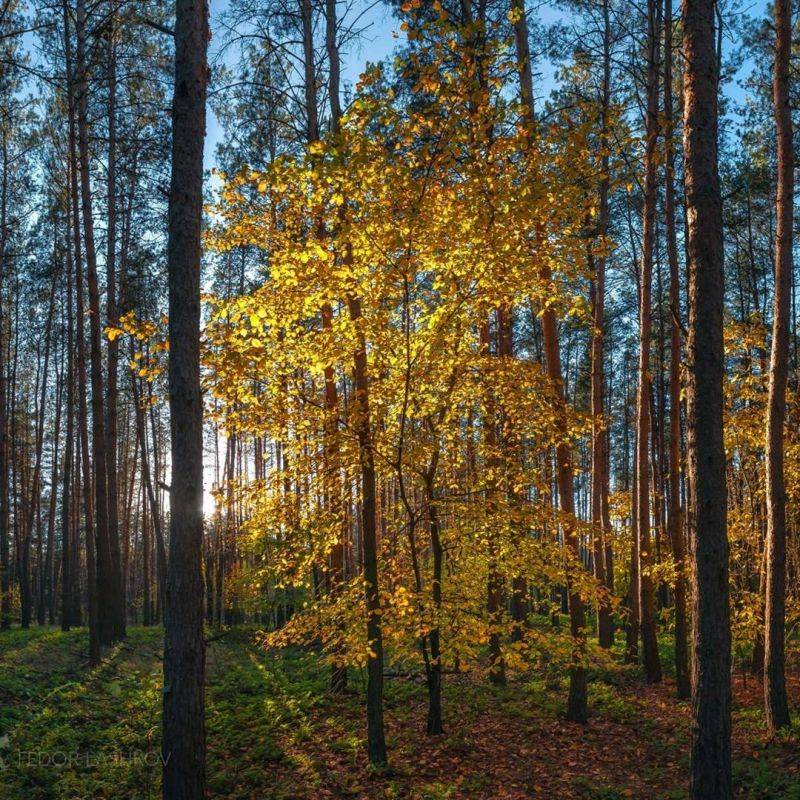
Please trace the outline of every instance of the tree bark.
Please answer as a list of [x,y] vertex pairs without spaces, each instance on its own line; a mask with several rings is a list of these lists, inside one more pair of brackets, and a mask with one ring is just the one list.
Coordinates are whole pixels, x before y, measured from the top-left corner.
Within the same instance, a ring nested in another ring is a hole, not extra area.
[[794,169],[793,136],[790,102],[791,0],[776,0],[774,8],[776,36],[773,84],[773,99],[777,136],[777,189],[776,210],[775,281],[766,440],[766,489],[767,535],[764,673],[765,713],[767,729],[771,733],[790,724],[785,677],[786,555],[786,493],[784,477],[784,435],[790,328],[790,309],[793,260],[793,173]]
[[[345,578],[345,545],[347,534],[347,525],[341,498],[340,451],[338,437],[339,400],[336,383],[334,366],[329,364],[324,367],[324,394],[325,416],[324,447],[326,478],[325,482],[326,502],[329,511],[334,519],[341,519],[341,528],[338,541],[332,547],[330,557],[329,589],[333,595],[341,591]],[[340,94],[340,57],[338,43],[338,26],[336,0],[326,0],[325,8],[326,22],[326,49],[328,57],[329,73],[328,89],[329,95],[331,132],[335,136],[339,134],[341,117]],[[331,673],[330,688],[333,693],[343,693],[347,686],[347,667],[343,664],[335,664]],[[321,312],[322,328],[329,336],[333,325],[333,310],[330,303],[324,303]]]
[[200,287],[203,168],[208,71],[207,52],[209,38],[208,9],[205,0],[176,0],[174,95],[172,109],[172,170],[170,187],[167,256],[169,291],[169,392],[172,472],[170,492],[170,546],[165,610],[163,717],[163,797],[167,800],[201,800],[206,794],[203,602],[203,406],[200,377]]
[[[367,664],[367,724],[368,754],[370,763],[378,765],[385,764],[387,759],[384,734],[383,711],[383,649],[380,599],[378,577],[376,517],[376,484],[369,401],[369,385],[366,340],[361,329],[362,314],[360,297],[348,296],[347,301],[349,316],[357,331],[357,348],[353,357],[353,376],[355,396],[353,402],[354,425],[358,441],[361,466],[362,510],[362,549],[364,569],[365,595],[367,610],[367,636],[370,653]],[[349,246],[346,258],[350,259]]]
[[87,25],[85,0],[78,0],[76,22],[77,45],[76,54],[76,78],[79,170],[80,188],[89,307],[92,438],[92,472],[94,491],[95,531],[97,547],[97,581],[100,644],[108,645],[120,638],[124,633],[120,620],[121,592],[118,578],[115,574],[109,535],[107,477],[100,311],[100,305],[92,203],[87,111],[88,91],[88,69],[86,61],[86,29]]
[[68,632],[72,624],[76,623],[73,612],[74,604],[74,587],[71,518],[72,471],[74,444],[74,402],[75,398],[74,375],[75,368],[74,347],[73,298],[73,252],[71,236],[69,228],[69,215],[67,210],[67,221],[66,232],[67,248],[65,268],[66,274],[66,326],[67,330],[66,389],[66,431],[64,461],[62,476],[61,520],[62,557],[61,572],[61,629]]
[[[547,372],[556,393],[558,427],[564,439],[556,447],[556,477],[560,508],[564,516],[563,528],[564,542],[567,549],[567,584],[571,632],[574,642],[573,664],[570,668],[570,681],[567,706],[567,719],[576,722],[585,722],[588,718],[587,695],[587,671],[583,661],[585,654],[585,609],[579,592],[574,585],[574,571],[581,568],[579,542],[573,519],[575,511],[574,502],[573,467],[571,445],[566,439],[567,431],[566,402],[555,313],[549,306],[543,313],[543,334]],[[543,280],[550,280],[549,268],[542,276]]]
[[731,644],[728,571],[727,498],[723,428],[723,386],[724,364],[723,329],[724,295],[722,205],[718,171],[718,65],[715,43],[714,0],[683,0],[684,102],[684,129],[689,315],[687,348],[689,381],[687,397],[688,461],[693,513],[692,559],[693,567],[692,749],[690,775],[691,800],[728,800],[732,797],[730,689]]
[[[107,344],[107,377],[105,415],[108,527],[109,546],[116,593],[115,604],[117,636],[124,637],[126,632],[126,606],[119,531],[118,467],[118,381],[119,339],[110,337]],[[106,309],[108,326],[115,329],[118,325],[117,270],[116,248],[117,244],[117,132],[116,0],[112,0],[110,12],[108,39],[108,133],[107,172],[107,237],[106,260]]]
[[604,351],[606,254],[609,216],[608,201],[610,183],[609,142],[609,120],[611,89],[610,17],[608,0],[603,0],[603,73],[601,91],[601,172],[599,190],[598,238],[602,252],[595,257],[589,243],[589,253],[594,262],[592,295],[591,391],[592,435],[591,490],[591,517],[593,525],[593,550],[595,574],[600,590],[597,606],[597,626],[598,642],[601,647],[610,648],[613,643],[613,626],[610,604],[602,589],[608,589],[608,573],[607,554],[612,532],[609,514],[608,438],[604,398],[605,384]]
[[688,645],[686,599],[686,553],[683,510],[681,506],[680,483],[681,459],[680,447],[681,433],[681,362],[680,291],[679,268],[675,213],[675,177],[674,130],[672,84],[672,48],[673,36],[672,0],[665,0],[664,12],[665,32],[664,70],[665,168],[665,219],[670,280],[669,295],[671,317],[669,383],[670,407],[669,464],[669,527],[676,572],[674,595],[675,621],[675,665],[677,694],[680,699],[689,698],[691,693],[688,658]]
[[0,429],[0,630],[8,630],[11,625],[11,573],[9,531],[9,502],[8,417],[7,401],[6,356],[6,331],[8,320],[5,312],[4,297],[4,281],[6,273],[6,252],[8,235],[7,220],[8,188],[8,142],[6,126],[2,126],[2,137],[3,179],[0,188]]
[[80,225],[77,142],[76,129],[76,90],[72,64],[68,2],[64,0],[63,11],[65,50],[65,65],[68,89],[68,135],[72,230],[75,268],[77,339],[78,411],[79,451],[82,480],[76,480],[82,487],[84,511],[89,639],[89,659],[92,666],[100,662],[100,643],[98,613],[98,600],[92,483],[89,449],[86,368],[84,283]]
[[659,126],[658,115],[659,56],[660,50],[658,31],[660,19],[659,0],[648,0],[648,47],[645,169],[639,324],[639,376],[636,429],[637,437],[636,460],[637,488],[637,530],[639,557],[639,610],[643,660],[646,679],[649,683],[661,682],[661,669],[658,651],[653,586],[650,573],[653,564],[650,529],[650,485],[649,462],[651,417],[650,412],[650,351],[652,332],[652,275],[655,235],[657,143]]

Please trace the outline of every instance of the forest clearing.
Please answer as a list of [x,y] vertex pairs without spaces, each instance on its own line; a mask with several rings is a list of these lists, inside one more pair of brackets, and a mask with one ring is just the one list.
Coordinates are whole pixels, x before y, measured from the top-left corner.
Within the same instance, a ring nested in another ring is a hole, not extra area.
[[[207,688],[209,796],[214,798],[296,800],[327,798],[437,800],[464,798],[581,798],[592,800],[685,798],[689,751],[689,704],[675,702],[672,676],[659,686],[643,685],[639,669],[611,665],[596,671],[589,694],[590,722],[587,727],[564,721],[564,686],[557,672],[535,673],[500,688],[490,687],[468,675],[449,676],[443,697],[448,721],[445,733],[432,739],[424,737],[425,693],[420,676],[407,673],[388,681],[386,699],[387,744],[393,753],[391,769],[377,772],[368,767],[362,722],[363,675],[353,675],[353,692],[339,698],[326,693],[326,676],[313,652],[289,651],[268,654],[254,644],[256,629],[237,629],[209,643]],[[47,629],[16,633],[1,658],[2,728],[11,732],[15,750],[0,750],[6,764],[0,798],[159,798],[161,636],[157,629],[132,628],[128,637],[98,669],[86,672],[85,635]],[[800,797],[800,758],[795,730],[775,742],[764,737],[761,686],[743,670],[733,672],[733,770],[737,797],[752,799]],[[800,681],[793,675],[788,683],[796,709]],[[671,641],[662,640],[662,656],[668,664]]]

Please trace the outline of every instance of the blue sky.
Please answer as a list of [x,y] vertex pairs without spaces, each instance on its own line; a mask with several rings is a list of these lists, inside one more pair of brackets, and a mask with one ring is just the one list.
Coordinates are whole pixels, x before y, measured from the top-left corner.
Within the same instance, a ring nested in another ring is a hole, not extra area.
[[[377,0],[355,0],[350,15],[355,15],[365,10],[360,22],[365,29],[360,42],[347,53],[343,54],[343,80],[354,84],[368,61],[377,62],[392,53],[398,43],[399,22],[391,13],[386,4]],[[214,165],[214,150],[223,133],[212,111],[209,107],[206,147],[206,163],[209,168]],[[735,4],[737,12],[756,18],[766,16],[770,7],[768,0],[731,0],[726,5]],[[752,63],[745,61],[734,81],[724,86],[724,92],[738,103],[742,102],[745,96],[739,82],[752,70]],[[534,12],[541,22],[554,23],[563,18],[564,12],[556,2],[544,2]],[[538,64],[539,93],[548,94],[553,85],[552,65]],[[210,0],[212,33],[219,30],[218,21],[228,6],[229,0]],[[729,29],[724,38],[724,49],[726,56],[731,56],[740,44]],[[212,58],[216,43],[212,40]]]
[[[366,10],[358,25],[364,29],[361,41],[347,53],[343,54],[342,77],[345,82],[355,83],[367,62],[376,62],[384,58],[394,50],[399,40],[392,35],[399,30],[399,23],[393,16],[385,3],[372,0],[356,0],[351,16],[360,13],[361,8]],[[208,111],[207,134],[205,151],[207,167],[214,166],[214,150],[223,133],[210,107]],[[210,0],[211,26],[213,35],[219,28],[217,22],[228,6],[228,0]],[[211,56],[213,58],[215,43],[212,37]]]

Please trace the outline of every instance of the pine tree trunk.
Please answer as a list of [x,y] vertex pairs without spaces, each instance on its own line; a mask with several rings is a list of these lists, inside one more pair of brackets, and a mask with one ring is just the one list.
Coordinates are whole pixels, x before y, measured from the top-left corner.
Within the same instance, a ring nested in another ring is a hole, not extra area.
[[[593,538],[593,549],[595,576],[601,588],[608,588],[609,560],[607,556],[611,542],[611,529],[609,513],[608,439],[604,399],[605,383],[604,352],[606,255],[608,228],[608,198],[610,185],[609,140],[609,121],[611,90],[610,16],[608,0],[603,0],[603,72],[601,92],[601,171],[599,191],[599,214],[597,235],[602,252],[595,257],[589,244],[590,261],[594,260],[592,295],[591,390],[592,436],[591,489],[591,517],[594,529]],[[613,625],[608,598],[601,592],[597,606],[597,624],[598,642],[601,647],[610,648],[613,643]]]
[[[104,428],[106,447],[108,534],[115,593],[115,628],[117,637],[124,637],[126,632],[126,608],[119,529],[118,454],[118,379],[119,339],[110,337],[107,344],[107,388]],[[117,244],[117,180],[117,121],[116,0],[113,0],[110,12],[108,39],[108,129],[107,184],[106,308],[108,326],[115,329],[118,325],[117,284],[116,278],[117,270],[116,248]]]
[[75,259],[77,364],[79,405],[78,410],[79,449],[81,469],[81,480],[76,474],[76,483],[82,483],[84,509],[89,641],[89,664],[98,664],[100,660],[100,646],[94,515],[91,467],[89,450],[86,367],[84,286],[79,207],[78,162],[76,147],[75,93],[74,78],[72,71],[68,5],[65,0],[63,5],[65,40],[66,68],[68,79],[68,90],[70,185],[73,238]]
[[774,13],[776,34],[773,92],[774,113],[777,133],[777,170],[778,178],[776,208],[775,284],[766,440],[766,489],[767,535],[764,674],[766,728],[771,733],[790,724],[785,677],[786,557],[786,494],[784,478],[784,430],[786,415],[786,394],[790,329],[789,322],[793,260],[793,182],[794,160],[790,100],[791,0],[776,0]]
[[[329,588],[334,596],[340,591],[345,579],[345,543],[347,535],[346,519],[342,509],[339,436],[339,401],[333,364],[324,367],[324,398],[325,412],[324,449],[326,477],[325,483],[326,503],[333,519],[341,519],[341,529],[338,540],[331,549],[330,559]],[[336,0],[326,0],[325,9],[326,31],[326,46],[329,70],[328,88],[330,109],[331,131],[335,136],[339,134],[341,117],[340,96],[340,57],[338,43],[338,25]],[[347,687],[347,669],[345,664],[335,664],[331,673],[330,688],[333,693],[343,693]],[[333,309],[329,303],[324,303],[321,312],[322,329],[330,334],[333,324]]]
[[639,320],[640,324],[639,341],[640,348],[636,430],[637,436],[636,461],[637,487],[637,528],[639,559],[639,608],[643,663],[647,681],[652,683],[661,681],[661,669],[658,651],[653,585],[650,573],[654,562],[651,551],[650,518],[650,485],[649,460],[651,424],[650,407],[651,382],[650,377],[650,351],[652,332],[651,292],[655,234],[656,191],[656,165],[658,130],[659,40],[658,31],[660,16],[658,0],[648,0],[648,52],[645,168],[640,301]]
[[675,194],[674,131],[672,85],[672,0],[665,0],[664,105],[665,131],[665,217],[670,282],[669,293],[671,321],[669,381],[670,413],[668,511],[670,536],[676,569],[674,596],[675,620],[675,666],[678,698],[687,699],[691,693],[688,658],[688,644],[686,598],[686,553],[683,510],[681,506],[680,485],[681,457],[680,449],[681,431],[681,362],[680,293],[679,266],[675,214]]
[[95,531],[97,546],[97,581],[100,644],[109,645],[122,635],[119,625],[119,586],[115,579],[109,534],[106,449],[101,336],[100,304],[93,217],[87,112],[88,92],[88,69],[86,61],[86,28],[87,24],[85,0],[78,0],[76,23],[77,44],[76,55],[76,82],[80,191],[89,306],[90,360],[92,438],[92,472],[94,491]]
[[718,65],[716,49],[713,0],[683,0],[684,101],[684,130],[689,316],[687,348],[689,381],[687,397],[688,462],[693,514],[692,687],[692,745],[690,792],[691,800],[728,800],[732,797],[731,760],[731,641],[728,573],[727,498],[723,428],[723,386],[724,364],[723,329],[724,294],[722,204],[718,171]]
[[170,188],[167,257],[169,280],[169,391],[172,474],[170,492],[170,536],[165,618],[162,750],[163,760],[163,797],[167,800],[202,800],[206,791],[204,674],[205,666],[202,559],[203,547],[203,403],[200,379],[200,286],[203,161],[208,73],[207,50],[210,35],[206,0],[176,0],[175,69],[172,115],[172,171]]
[[66,431],[64,461],[62,476],[61,520],[62,557],[61,572],[61,629],[67,632],[76,621],[73,613],[74,589],[71,513],[72,471],[74,452],[74,400],[75,396],[74,377],[75,366],[74,351],[73,292],[73,254],[72,241],[67,213],[67,226],[66,234],[67,248],[65,269],[66,273],[66,326],[67,330],[66,397]]
[[8,234],[7,221],[8,186],[8,143],[6,126],[2,127],[3,180],[0,186],[0,630],[8,630],[11,625],[11,573],[9,531],[9,464],[6,361],[6,331],[8,324],[4,299],[4,282],[6,274],[6,251]]

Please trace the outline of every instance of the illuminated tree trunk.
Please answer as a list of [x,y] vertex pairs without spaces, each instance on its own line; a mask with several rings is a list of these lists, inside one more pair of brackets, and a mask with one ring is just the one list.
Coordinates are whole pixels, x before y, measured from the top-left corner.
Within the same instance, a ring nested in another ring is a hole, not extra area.
[[786,556],[786,494],[784,478],[784,435],[790,328],[790,309],[793,260],[793,181],[794,161],[790,99],[791,0],[776,0],[774,13],[776,36],[773,88],[774,115],[777,133],[777,172],[778,178],[776,208],[775,285],[766,441],[766,489],[767,535],[764,674],[765,710],[767,729],[771,733],[790,724],[785,678]]
[[637,531],[639,555],[639,608],[643,663],[648,682],[660,682],[661,670],[658,652],[653,587],[650,572],[653,564],[650,530],[650,485],[649,460],[651,419],[650,414],[650,351],[652,332],[651,302],[653,257],[655,236],[656,170],[658,127],[659,42],[658,31],[660,14],[657,8],[658,0],[648,0],[648,50],[646,132],[642,259],[639,322],[639,380],[637,400],[637,437],[636,460],[637,490]]
[[683,511],[681,507],[680,484],[681,458],[680,448],[681,430],[681,363],[680,294],[679,268],[675,214],[675,169],[674,158],[672,80],[672,0],[665,0],[664,106],[665,134],[665,215],[670,282],[669,293],[671,320],[669,393],[670,397],[669,480],[668,492],[669,525],[673,554],[676,566],[676,576],[674,592],[675,622],[675,664],[678,698],[688,698],[691,692],[689,675],[686,600],[686,553]]
[[692,746],[690,793],[691,800],[729,800],[732,796],[730,690],[731,645],[728,566],[726,466],[723,433],[723,386],[724,364],[723,327],[724,291],[722,207],[718,170],[718,66],[715,37],[713,0],[683,0],[684,101],[684,129],[689,317],[687,348],[689,379],[687,404],[688,460],[693,516],[692,556],[693,570]]
[[631,486],[631,542],[629,558],[630,578],[627,599],[627,613],[625,663],[634,664],[638,662],[639,650],[639,554],[637,530],[638,526],[638,483],[636,466],[637,462],[637,445],[634,441],[633,448],[633,464]]
[[[611,534],[609,511],[608,440],[604,399],[605,383],[604,356],[606,241],[608,230],[608,199],[610,180],[609,167],[609,121],[611,69],[610,40],[611,36],[608,0],[603,1],[603,73],[601,93],[601,172],[599,194],[598,236],[602,250],[598,257],[593,256],[590,243],[590,257],[594,259],[594,277],[592,291],[591,394],[592,430],[591,503],[591,516],[594,529],[593,538],[593,549],[595,576],[600,586],[609,589],[607,556]],[[597,623],[598,641],[601,647],[610,648],[613,642],[613,629],[610,605],[602,592],[598,602]]]
[[174,92],[172,110],[172,169],[169,202],[167,257],[169,281],[169,390],[172,476],[170,490],[170,546],[165,609],[164,666],[162,747],[163,765],[163,797],[167,800],[201,800],[205,795],[205,648],[203,626],[203,402],[200,378],[200,279],[203,190],[203,160],[208,72],[207,49],[210,36],[206,0],[176,0]]
[[[338,539],[331,550],[329,583],[331,592],[335,595],[345,583],[345,545],[347,534],[347,526],[341,497],[342,493],[338,433],[339,401],[333,365],[326,365],[324,369],[325,439],[324,444],[326,479],[326,501],[333,519],[342,519]],[[325,10],[326,20],[326,48],[328,56],[329,76],[328,84],[330,108],[331,132],[335,135],[339,134],[341,117],[340,98],[340,58],[338,44],[338,29],[336,0],[326,0]],[[333,693],[342,693],[347,688],[347,667],[340,664],[332,668],[330,686]],[[322,328],[330,336],[333,324],[333,310],[330,303],[324,303],[321,312]]]
[[[563,532],[565,545],[567,549],[567,584],[571,632],[574,642],[573,664],[570,668],[570,682],[567,709],[567,719],[577,722],[584,722],[588,719],[587,698],[587,681],[586,668],[582,662],[585,654],[585,612],[582,599],[574,584],[574,572],[581,568],[579,542],[573,519],[575,511],[574,502],[573,469],[571,446],[567,440],[567,428],[566,407],[556,320],[553,310],[548,307],[543,314],[543,330],[546,367],[557,397],[558,426],[563,439],[556,447],[556,483],[558,490],[560,508],[564,515]],[[550,280],[549,270],[541,275],[543,280]]]

